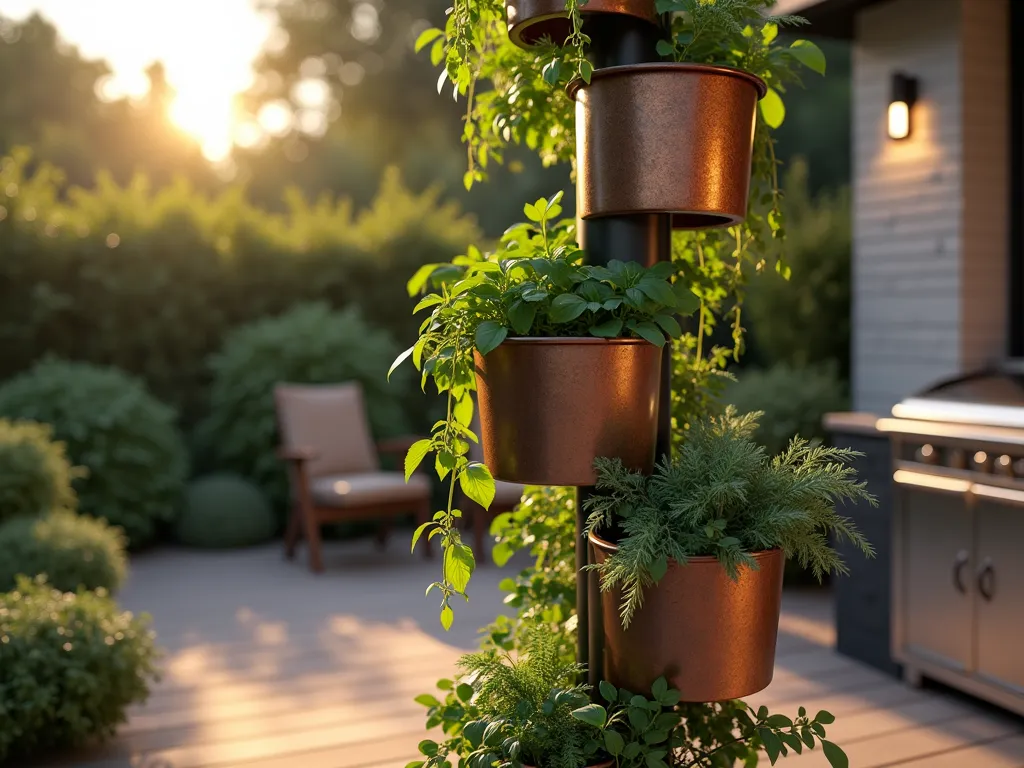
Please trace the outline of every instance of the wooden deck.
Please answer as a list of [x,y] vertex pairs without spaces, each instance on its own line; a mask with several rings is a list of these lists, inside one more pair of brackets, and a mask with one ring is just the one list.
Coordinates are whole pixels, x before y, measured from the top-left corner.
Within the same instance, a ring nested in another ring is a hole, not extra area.
[[[382,555],[368,542],[327,545],[325,575],[313,576],[301,562],[285,563],[277,546],[225,553],[162,551],[138,557],[121,600],[128,609],[152,612],[161,643],[168,651],[164,677],[147,704],[136,709],[113,743],[38,764],[47,768],[222,768],[400,768],[416,755],[416,745],[423,737],[423,709],[411,700],[449,672],[460,651],[473,647],[477,628],[492,618],[500,603],[497,582],[506,574],[493,566],[479,569],[471,587],[472,603],[456,607],[455,627],[446,635],[437,624],[435,603],[421,596],[439,565],[408,556],[403,535]],[[826,707],[838,717],[828,736],[846,749],[854,768],[1019,768],[1024,765],[1024,721],[948,694],[915,690],[833,652],[829,600],[823,593],[788,593],[782,622],[775,682],[749,701],[792,714],[801,704],[813,712]],[[828,765],[817,751],[780,763],[805,768]]]

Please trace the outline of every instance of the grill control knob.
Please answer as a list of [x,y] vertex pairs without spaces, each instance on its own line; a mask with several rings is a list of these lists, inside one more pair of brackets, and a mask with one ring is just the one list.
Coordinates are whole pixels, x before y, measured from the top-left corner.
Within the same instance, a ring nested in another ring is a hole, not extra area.
[[1013,477],[1015,473],[1012,459],[1009,455],[1003,454],[995,461],[995,472],[1000,475]]
[[955,469],[967,469],[967,460],[966,453],[961,449],[953,449],[948,452],[948,467]]
[[981,472],[992,472],[992,464],[991,457],[984,451],[979,450],[975,452],[972,458],[971,466],[974,471]]
[[928,464],[934,464],[938,463],[940,457],[938,452],[931,444],[926,444],[917,449],[915,456],[917,462]]

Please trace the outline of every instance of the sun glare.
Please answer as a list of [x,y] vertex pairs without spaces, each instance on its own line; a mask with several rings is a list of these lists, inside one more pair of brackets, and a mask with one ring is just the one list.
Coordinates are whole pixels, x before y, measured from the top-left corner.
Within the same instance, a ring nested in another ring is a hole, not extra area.
[[0,12],[18,17],[37,9],[56,24],[61,35],[88,57],[108,60],[114,73],[101,87],[104,98],[144,95],[147,85],[143,72],[154,60],[164,63],[167,80],[176,95],[169,107],[169,119],[181,130],[196,138],[208,158],[214,161],[225,159],[240,127],[234,106],[237,95],[250,87],[253,81],[252,63],[274,30],[272,15],[258,11],[253,0],[91,0],[77,3],[66,0],[0,0]]

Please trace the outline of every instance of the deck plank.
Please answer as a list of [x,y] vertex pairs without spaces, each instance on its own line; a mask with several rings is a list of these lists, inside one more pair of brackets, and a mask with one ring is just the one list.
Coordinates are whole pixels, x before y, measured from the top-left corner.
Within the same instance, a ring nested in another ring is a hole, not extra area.
[[[417,756],[417,745],[424,737],[424,709],[411,699],[433,689],[437,678],[452,676],[458,654],[476,645],[476,628],[490,621],[501,602],[497,584],[507,571],[482,567],[474,578],[473,602],[456,607],[456,629],[447,634],[437,626],[436,605],[422,599],[420,586],[434,579],[437,566],[398,552],[377,553],[368,542],[329,545],[326,574],[314,577],[302,565],[284,562],[277,547],[227,553],[158,552],[137,557],[123,600],[128,609],[152,612],[161,642],[169,647],[164,677],[147,704],[130,709],[130,719],[111,744],[54,757],[34,765],[46,768],[400,768]],[[812,712],[826,708],[838,718],[828,735],[847,750],[854,768],[1024,768],[1024,722],[996,715],[950,696],[908,688],[895,679],[835,653],[831,607],[824,592],[786,593],[773,684],[748,701],[788,715],[802,705]],[[820,753],[810,753],[782,764],[806,768],[825,766]]]

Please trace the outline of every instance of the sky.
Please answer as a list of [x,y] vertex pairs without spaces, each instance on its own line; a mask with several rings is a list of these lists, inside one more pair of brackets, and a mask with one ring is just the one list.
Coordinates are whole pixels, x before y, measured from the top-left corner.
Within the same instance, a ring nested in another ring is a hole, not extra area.
[[103,94],[110,97],[144,95],[147,85],[144,69],[156,59],[164,63],[169,84],[178,92],[171,109],[171,119],[182,129],[198,137],[208,158],[217,160],[227,155],[238,128],[233,109],[234,96],[248,87],[253,79],[252,63],[274,31],[273,18],[255,9],[253,0],[0,0],[0,15],[21,19],[36,10],[56,25],[63,39],[77,47],[86,58],[106,58],[115,74],[104,86]]

